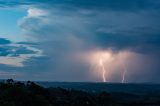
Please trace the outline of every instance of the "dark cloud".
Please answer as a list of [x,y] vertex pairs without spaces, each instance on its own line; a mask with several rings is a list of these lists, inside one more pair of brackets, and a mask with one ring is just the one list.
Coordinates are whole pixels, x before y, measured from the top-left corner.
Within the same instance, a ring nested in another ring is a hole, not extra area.
[[0,38],[0,45],[5,44],[10,44],[12,42],[8,40],[3,38]]
[[116,51],[127,50],[129,50],[135,52],[144,54],[147,53],[151,54],[154,53],[160,53],[160,36],[158,35],[141,35],[137,36],[121,35],[112,34],[100,33],[100,36],[96,36],[93,38],[93,42],[97,44],[96,45],[102,48],[103,49],[107,48],[111,48]]
[[[87,49],[93,47],[105,49],[110,48],[117,50],[122,50],[127,49],[132,51],[141,53],[149,51],[150,52],[157,52],[159,49],[160,36],[159,38],[160,30],[160,24],[159,26],[160,20],[159,9],[157,8],[160,4],[156,1],[146,0],[137,0],[133,1],[125,0],[121,1],[115,0],[116,1],[106,0],[94,1],[86,0],[88,1],[80,0],[76,1],[70,0],[59,1],[55,0],[56,1],[45,1],[47,2],[39,1],[33,1],[38,2],[44,5],[38,5],[34,7],[49,13],[44,17],[39,18],[35,17],[27,17],[20,23],[20,27],[26,30],[27,34],[32,36],[40,41],[50,40],[50,42],[58,43],[58,41],[61,45],[63,41],[67,43],[71,41],[65,40],[72,36],[73,36],[77,39],[81,40],[85,45],[84,50],[87,46]],[[64,9],[68,7],[68,6],[74,9]],[[103,11],[99,8],[104,7]],[[55,4],[61,4],[54,7]],[[63,5],[63,7],[60,6]]]
[[[53,75],[57,81],[60,77],[64,80],[71,80],[73,75],[78,77],[72,79],[79,80],[83,77],[86,77],[83,79],[91,80],[85,76],[89,76],[87,70],[89,70],[85,63],[75,60],[72,56],[78,53],[88,52],[96,50],[96,49],[105,50],[111,49],[116,52],[128,51],[145,56],[146,60],[143,64],[147,64],[151,68],[138,68],[143,71],[149,69],[153,71],[149,73],[155,74],[159,73],[159,60],[153,61],[157,58],[159,59],[160,47],[160,6],[160,2],[157,0],[44,0],[35,0],[15,1],[13,0],[9,2],[2,1],[0,6],[22,6],[27,5],[28,13],[24,18],[20,20],[18,24],[27,36],[34,41],[39,42],[39,45],[34,45],[34,47],[38,47],[44,50],[45,54],[50,58],[45,58],[32,59],[24,64],[26,64],[31,67],[27,70],[36,70],[36,67],[40,66],[44,70],[49,70],[48,72],[53,71],[55,75]],[[26,47],[20,47],[15,50],[17,54],[29,54],[34,51],[28,51]],[[7,49],[3,47],[4,55],[9,54]],[[132,78],[130,79],[136,82],[136,79]],[[80,67],[77,69],[73,66]],[[133,71],[134,73],[134,69],[129,69]],[[44,64],[48,64],[47,66]]]
[[13,56],[13,57],[22,55],[23,54],[35,54],[38,52],[36,51],[30,50],[26,47],[23,45],[18,45],[18,48],[17,45],[4,45],[0,47],[0,56]]
[[32,57],[40,57],[42,55],[42,51],[36,48],[32,45],[31,44],[32,43],[28,43],[29,44],[31,45],[27,45],[27,43],[26,43],[24,44],[25,43],[21,44],[12,42],[12,41],[1,38],[0,39],[0,64],[6,65],[14,67],[22,67],[24,66],[23,62],[24,62],[28,59]]
[[[157,0],[153,1],[153,0],[121,0],[122,1],[116,0],[84,0],[60,0],[62,1],[56,0],[24,0],[20,1],[12,0],[7,0],[9,1],[2,0],[0,3],[3,6],[9,6],[26,5],[41,5],[39,6],[48,5],[49,7],[50,8],[55,6],[58,7],[68,9],[78,8],[93,9],[97,10],[98,9],[104,10],[104,9],[120,11],[132,11],[150,9],[160,9],[159,6],[160,2]],[[43,7],[47,8],[46,6]],[[38,3],[40,4],[37,4]]]
[[37,52],[35,51],[30,50],[25,47],[21,46],[17,47],[13,45],[8,46],[10,45],[6,46],[0,47],[0,56],[14,56],[12,57],[17,56],[24,54],[33,54]]
[[[50,57],[50,69],[47,70],[52,70],[54,74],[54,79],[61,80],[81,80],[82,77],[86,77],[83,80],[91,80],[93,78],[88,78],[85,76],[89,76],[88,68],[85,63],[78,60],[74,59],[74,55],[83,53],[93,51],[97,49],[104,50],[110,49],[116,52],[129,51],[138,54],[147,56],[144,58],[151,57],[140,64],[146,64],[152,68],[142,68],[140,67],[134,70],[130,68],[131,72],[136,73],[135,70],[141,70],[145,72],[148,72],[144,70],[154,69],[149,73],[144,75],[148,76],[152,73],[156,74],[159,73],[159,67],[155,66],[155,63],[160,63],[156,61],[153,61],[155,58],[159,58],[160,48],[160,23],[160,17],[159,12],[160,2],[151,0],[121,0],[123,1],[115,0],[66,0],[58,1],[60,0],[48,1],[44,1],[35,0],[31,1],[28,1],[34,4],[28,8],[28,15],[20,21],[19,25],[24,31],[25,29],[25,34],[39,42],[40,46],[44,51],[47,56]],[[136,79],[130,77],[131,81],[136,81]],[[77,78],[73,78],[73,76],[77,76]],[[144,80],[148,80],[147,78],[142,79]],[[77,69],[76,67],[82,67]],[[148,62],[152,60],[152,62]],[[153,67],[157,67],[153,69]]]
[[14,0],[6,0],[8,1],[4,0],[0,0],[0,7],[3,8],[7,8],[20,6],[25,5],[31,5],[33,3],[29,3],[29,2],[24,0],[20,1]]

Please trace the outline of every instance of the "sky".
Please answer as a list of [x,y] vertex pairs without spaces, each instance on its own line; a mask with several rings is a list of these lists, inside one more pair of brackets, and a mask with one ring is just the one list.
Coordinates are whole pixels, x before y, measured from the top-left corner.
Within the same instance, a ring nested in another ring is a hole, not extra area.
[[13,78],[17,80],[49,81],[86,82],[103,82],[138,83],[144,83],[148,82],[155,83],[160,83],[160,38],[160,0],[20,0],[22,1],[14,0],[0,0],[0,79]]

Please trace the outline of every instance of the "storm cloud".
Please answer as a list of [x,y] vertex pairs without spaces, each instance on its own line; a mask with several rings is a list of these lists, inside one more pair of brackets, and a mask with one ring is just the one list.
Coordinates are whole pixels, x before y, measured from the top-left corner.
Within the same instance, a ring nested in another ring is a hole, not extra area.
[[58,1],[48,1],[42,2],[38,1],[34,1],[32,6],[28,9],[28,15],[21,20],[20,25],[22,29],[26,30],[27,34],[32,36],[39,40],[43,39],[44,40],[49,40],[53,39],[58,41],[62,39],[62,42],[70,37],[77,39],[83,42],[88,48],[93,46],[99,48],[112,48],[116,50],[124,49],[128,49],[132,50],[136,52],[148,52],[146,51],[153,52],[159,50],[159,43],[160,39],[159,34],[159,17],[160,19],[159,10],[159,2],[157,1],[154,2],[150,0],[145,0],[147,1],[142,0],[130,1],[126,0],[120,1],[114,0],[116,1],[107,0],[93,1],[95,2],[89,0],[85,1],[81,0],[77,1],[70,0]]
[[[77,55],[90,52],[96,50],[106,50],[110,49],[116,53],[124,51],[128,51],[133,53],[138,54],[141,64],[146,64],[143,67],[139,66],[135,63],[138,68],[133,69],[135,65],[129,67],[130,73],[135,72],[137,73],[131,76],[130,76],[129,80],[134,82],[139,81],[152,81],[156,82],[154,76],[160,73],[159,61],[160,47],[160,2],[157,0],[104,0],[49,0],[35,0],[15,1],[13,0],[9,2],[1,1],[1,8],[14,7],[22,8],[23,6],[27,8],[27,15],[20,20],[19,20],[18,24],[22,31],[24,36],[28,36],[28,39],[39,44],[37,47],[42,49],[45,55],[49,57],[49,61],[48,65],[49,69],[48,73],[54,73],[49,80],[52,80],[52,76],[54,80],[65,80],[69,81],[73,80],[78,81],[84,81],[82,80],[90,81],[95,80],[90,76],[89,67],[87,67],[85,62],[75,58]],[[27,48],[21,48],[18,52],[25,52]],[[142,78],[143,74],[149,77]],[[39,66],[44,65],[44,64],[39,63]],[[134,62],[138,61],[133,59],[133,63]],[[153,78],[148,75],[152,74]],[[34,60],[30,60],[31,64]],[[148,68],[144,68],[147,64]],[[139,76],[137,80],[136,75]]]

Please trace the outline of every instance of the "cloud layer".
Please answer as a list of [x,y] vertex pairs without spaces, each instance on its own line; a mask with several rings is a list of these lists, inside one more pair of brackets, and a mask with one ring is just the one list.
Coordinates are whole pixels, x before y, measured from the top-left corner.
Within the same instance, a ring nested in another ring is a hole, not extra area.
[[[49,40],[53,39],[59,41],[59,39],[63,41],[69,38],[77,39],[86,45],[90,47],[94,46],[98,48],[112,48],[116,50],[124,49],[131,50],[138,52],[148,52],[146,51],[153,52],[159,49],[159,40],[160,42],[159,32],[160,28],[159,23],[159,11],[158,6],[159,2],[154,2],[150,0],[144,1],[143,0],[137,1],[131,1],[125,0],[122,2],[118,1],[114,2],[110,0],[100,1],[101,2],[88,0],[86,1],[79,1],[65,0],[61,2],[55,1],[42,2],[34,1],[39,3],[39,5],[36,5],[28,9],[28,16],[21,20],[20,25],[22,29],[26,30],[27,34],[38,39]],[[31,14],[35,14],[32,17]],[[54,5],[53,7],[50,3]]]
[[[94,79],[90,74],[89,67],[84,60],[80,60],[79,58],[82,54],[86,54],[90,55],[89,52],[94,52],[98,50],[111,50],[115,53],[119,53],[125,51],[129,52],[132,54],[136,55],[136,59],[130,60],[126,61],[131,64],[128,65],[128,70],[130,70],[130,76],[128,80],[133,81],[144,81],[142,82],[149,81],[158,82],[158,80],[155,81],[154,76],[160,73],[159,70],[160,37],[160,14],[159,16],[160,8],[160,2],[157,0],[125,0],[121,1],[117,0],[62,0],[27,0],[18,2],[14,0],[10,2],[1,1],[1,7],[18,7],[22,6],[27,7],[27,15],[20,20],[19,19],[18,25],[22,30],[24,35],[33,41],[38,43],[37,47],[41,48],[44,52],[49,58],[42,59],[37,60],[42,62],[38,62],[37,66],[41,66],[48,67],[45,72],[48,76],[49,80],[82,81],[92,81],[94,80],[99,81],[99,79]],[[21,47],[15,50],[21,54],[24,54],[20,52],[25,52],[25,54],[32,54],[33,50],[29,51],[26,47]],[[139,62],[143,67],[139,66],[135,62]],[[40,78],[45,79],[45,77],[39,74]],[[33,60],[30,60],[27,64],[33,63]],[[112,81],[117,81],[113,75]],[[32,70],[39,70],[33,66]],[[3,55],[8,55],[4,50]],[[47,61],[47,66],[42,63]],[[141,77],[144,75],[148,77],[145,78]],[[134,66],[139,68],[133,69]],[[8,54],[10,54],[14,55],[14,52]],[[54,74],[53,74],[48,75],[49,72]],[[149,66],[146,69],[145,65]],[[152,77],[150,76],[152,73]]]
[[0,64],[9,65],[9,66],[18,67],[23,67],[24,65],[23,63],[28,59],[33,57],[37,57],[42,56],[42,51],[28,45],[24,44],[22,44],[14,43],[8,40],[1,38],[0,39]]

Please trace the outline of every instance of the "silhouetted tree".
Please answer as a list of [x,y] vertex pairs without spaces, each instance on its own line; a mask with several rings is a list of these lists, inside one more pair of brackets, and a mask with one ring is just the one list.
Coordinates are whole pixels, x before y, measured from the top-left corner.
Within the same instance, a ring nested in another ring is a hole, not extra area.
[[44,88],[31,81],[27,81],[27,83],[18,82],[14,82],[13,79],[8,79],[6,82],[8,83],[2,82],[0,84],[0,106],[124,106],[122,105],[129,106],[134,106],[138,105],[145,106],[149,104],[150,106],[155,105],[159,106],[160,104],[159,99],[160,101],[160,95],[155,97],[153,96],[144,96],[140,97],[132,94],[126,93],[109,93],[105,92],[97,93],[86,92],[79,90],[68,89],[58,88]]
[[14,82],[14,80],[12,79],[8,79],[5,81],[9,84],[15,83]]

